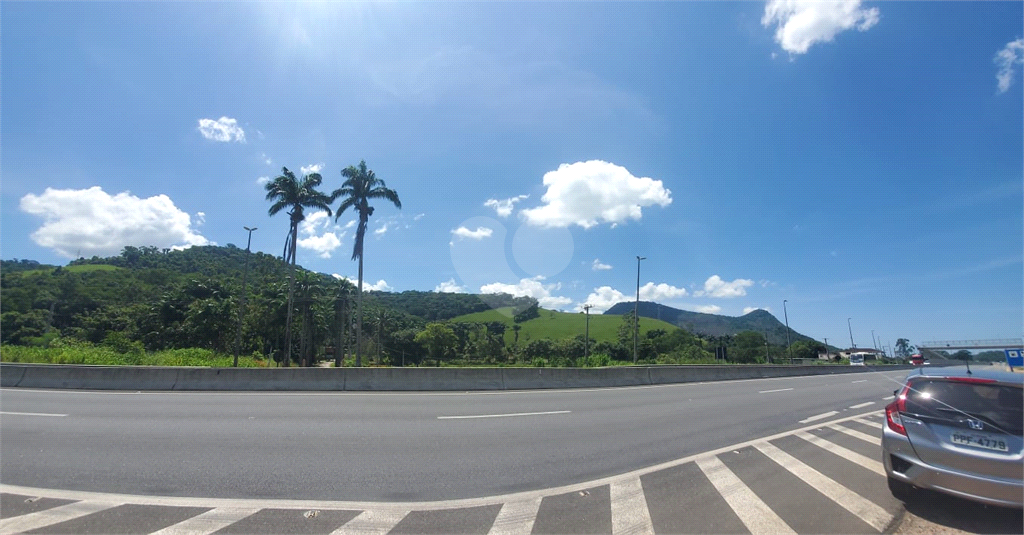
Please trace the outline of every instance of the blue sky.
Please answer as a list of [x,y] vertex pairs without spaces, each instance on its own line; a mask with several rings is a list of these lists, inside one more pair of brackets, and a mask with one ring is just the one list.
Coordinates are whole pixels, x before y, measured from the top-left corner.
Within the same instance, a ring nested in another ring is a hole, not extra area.
[[[365,282],[383,290],[504,291],[537,297],[547,307],[573,311],[588,302],[598,311],[635,296],[639,254],[641,298],[684,309],[738,316],[758,307],[769,310],[800,333],[848,347],[848,320],[858,347],[897,341],[1020,337],[1023,331],[1024,135],[1022,76],[1024,6],[1019,2],[771,2],[543,3],[198,3],[2,3],[2,127],[0,255],[62,265],[77,256],[117,255],[124,245],[176,247],[208,243],[246,245],[244,226],[256,226],[252,249],[280,255],[288,226],[286,215],[269,217],[262,184],[283,168],[321,172],[327,192],[341,186],[340,170],[363,160],[401,196],[402,210],[377,202],[366,244]],[[309,269],[354,278],[352,213],[337,220],[311,214],[300,235],[299,263]]]

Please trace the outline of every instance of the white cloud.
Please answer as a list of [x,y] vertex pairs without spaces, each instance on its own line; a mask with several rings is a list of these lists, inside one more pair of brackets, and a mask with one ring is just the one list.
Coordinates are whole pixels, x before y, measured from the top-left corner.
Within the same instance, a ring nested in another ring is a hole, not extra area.
[[480,293],[487,294],[505,293],[518,297],[528,296],[536,299],[541,307],[549,309],[559,309],[571,303],[573,299],[551,295],[553,291],[557,291],[561,288],[561,284],[542,284],[545,279],[542,275],[532,278],[521,279],[518,284],[493,283],[484,285],[480,288]]
[[[267,166],[272,165],[272,159],[264,153],[261,153],[261,159]],[[261,136],[262,138],[262,134],[260,134]]]
[[832,41],[835,35],[841,32],[855,28],[860,31],[866,31],[879,22],[880,14],[878,8],[862,9],[860,0],[840,0],[832,1],[810,0],[770,0],[766,5],[761,22],[764,28],[776,24],[775,39],[783,49],[792,54],[804,54],[815,43]]
[[324,163],[313,164],[308,166],[304,166],[300,167],[300,170],[303,175],[307,175],[315,173],[319,173],[324,167]]
[[1009,43],[997,53],[993,61],[996,63],[999,69],[996,75],[999,93],[1004,93],[1009,89],[1012,83],[1015,72],[1014,65],[1019,64],[1024,64],[1024,39],[1018,39]]
[[297,241],[297,246],[314,251],[322,258],[331,259],[331,253],[341,246],[341,238],[345,236],[345,232],[340,232],[337,226],[331,224],[330,217],[326,212],[312,212],[299,224],[299,231],[305,236]]
[[508,217],[512,212],[516,203],[529,198],[529,195],[522,195],[503,200],[491,199],[486,200],[483,206],[493,208],[500,217]]
[[199,130],[203,137],[207,139],[222,142],[236,141],[241,143],[245,143],[245,134],[242,128],[237,125],[237,122],[234,118],[222,117],[218,120],[206,119],[199,119]]
[[162,195],[141,199],[126,191],[112,196],[97,186],[83,190],[63,190],[47,188],[42,195],[27,194],[20,200],[20,208],[27,213],[40,216],[44,219],[43,225],[30,235],[37,245],[49,248],[66,257],[114,256],[120,253],[124,246],[152,246],[160,248],[181,248],[212,243],[194,230],[189,214],[178,209],[169,197]]
[[[381,279],[376,283],[369,283],[364,280],[363,285],[363,292],[372,291],[388,292],[394,290],[385,280]],[[358,285],[358,282],[357,278],[342,275],[335,273],[330,274],[336,279],[346,280],[354,285]]]
[[729,298],[742,296],[746,295],[746,288],[753,285],[754,281],[747,279],[736,279],[731,282],[724,281],[717,275],[713,275],[706,280],[703,291],[695,292],[695,295],[720,298]]
[[262,186],[270,182],[271,181],[271,177],[266,176],[262,176],[257,178],[256,183]]
[[441,283],[435,287],[434,292],[441,293],[465,293],[465,289],[461,286],[457,284],[453,278]]
[[385,222],[382,226],[374,230],[374,234],[377,236],[382,236],[388,232],[389,228],[389,223]]
[[460,238],[478,240],[478,241],[492,236],[493,230],[486,227],[479,227],[475,230],[471,230],[463,226],[451,231],[452,234]]
[[714,305],[700,305],[702,306],[683,307],[694,312],[698,312],[708,314],[717,314],[721,311],[721,307]]
[[420,213],[413,217],[414,222],[415,221],[418,221],[422,219],[427,214],[423,213]]
[[[589,304],[593,306],[592,310],[599,312],[604,312],[616,304],[623,302],[633,302],[637,299],[635,293],[626,294],[609,286],[603,286],[594,289],[588,296],[585,302],[577,305],[577,310],[582,310],[582,304]],[[649,282],[640,287],[639,297],[641,301],[660,302],[669,301],[687,295],[687,290],[663,283],[659,284]]]
[[592,270],[597,271],[610,270],[614,268],[610,265],[601,263],[599,259],[595,259],[592,264]]
[[306,249],[314,250],[321,258],[330,259],[332,252],[341,246],[340,238],[334,232],[328,232],[319,236],[311,236],[304,238],[300,238],[297,242],[297,246]]
[[205,222],[205,218],[206,214],[205,213],[201,211],[196,213],[196,221],[195,226],[198,227],[204,224]]
[[631,219],[638,220],[642,217],[642,208],[655,205],[668,206],[672,202],[670,190],[664,188],[662,181],[645,177],[639,178],[634,176],[624,167],[598,160],[570,164],[561,164],[557,170],[546,173],[542,180],[548,191],[542,196],[543,206],[522,210],[521,213],[529,224],[546,227],[568,227],[575,224],[588,229],[603,222],[614,225]]

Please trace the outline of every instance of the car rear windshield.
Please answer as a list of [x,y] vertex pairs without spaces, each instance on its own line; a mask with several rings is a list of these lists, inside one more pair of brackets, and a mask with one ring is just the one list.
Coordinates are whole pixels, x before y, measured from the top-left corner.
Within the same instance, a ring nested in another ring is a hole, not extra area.
[[906,401],[906,411],[930,419],[953,423],[966,423],[966,417],[983,421],[991,431],[999,430],[1019,436],[1024,435],[1024,389],[1016,386],[986,383],[963,382],[938,379],[923,379],[912,382]]

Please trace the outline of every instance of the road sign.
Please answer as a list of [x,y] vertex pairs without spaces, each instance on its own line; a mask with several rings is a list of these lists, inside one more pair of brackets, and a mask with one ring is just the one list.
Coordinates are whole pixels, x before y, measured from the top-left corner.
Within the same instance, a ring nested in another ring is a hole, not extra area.
[[1024,367],[1024,350],[1020,349],[1006,349],[1005,352],[1007,362],[1011,369],[1015,367]]

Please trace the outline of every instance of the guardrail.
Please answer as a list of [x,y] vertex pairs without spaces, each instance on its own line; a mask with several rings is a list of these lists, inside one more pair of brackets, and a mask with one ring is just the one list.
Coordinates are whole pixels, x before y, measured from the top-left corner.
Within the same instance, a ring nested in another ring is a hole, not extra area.
[[892,370],[912,369],[910,365],[873,367],[816,365],[811,366],[719,365],[669,366],[641,366],[594,368],[232,368],[197,368],[65,365],[2,363],[0,367],[0,387],[64,389],[166,391],[451,391],[589,388],[649,385],[815,375],[862,373],[879,369]]

